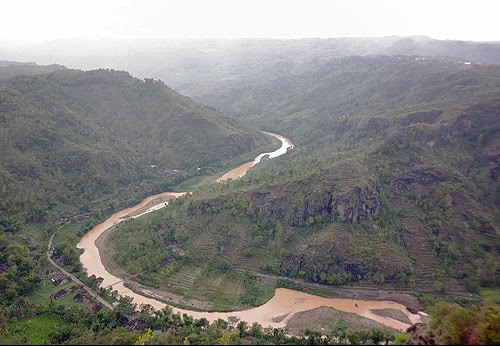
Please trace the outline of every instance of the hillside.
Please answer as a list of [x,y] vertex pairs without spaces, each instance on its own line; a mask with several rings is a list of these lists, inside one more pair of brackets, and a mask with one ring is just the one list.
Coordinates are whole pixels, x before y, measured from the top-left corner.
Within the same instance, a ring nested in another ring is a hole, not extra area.
[[[496,42],[474,42],[454,40],[439,40],[423,36],[388,36],[378,38],[363,37],[319,38],[309,38],[284,40],[276,39],[235,39],[231,40],[215,39],[155,39],[151,38],[121,39],[78,40],[78,45],[71,39],[61,39],[38,44],[15,47],[0,44],[0,56],[15,60],[35,60],[40,63],[50,64],[57,62],[73,68],[92,69],[104,67],[126,70],[135,76],[160,78],[173,88],[199,102],[216,107],[230,114],[232,108],[237,108],[237,103],[218,102],[232,94],[234,89],[245,87],[252,89],[269,82],[306,72],[310,67],[335,58],[358,56],[371,56],[378,55],[436,59],[444,61],[469,62],[485,65],[500,64],[500,44]],[[246,97],[251,97],[251,93],[247,93]]]
[[[355,57],[334,60],[312,66],[307,73],[262,84],[252,90],[252,98],[227,98],[228,107],[246,107],[245,113],[257,123],[290,137],[297,145],[292,153],[257,167],[239,181],[207,186],[158,213],[121,225],[107,244],[114,249],[116,263],[133,275],[153,268],[138,278],[139,282],[195,299],[209,301],[215,309],[254,304],[267,293],[252,273],[268,274],[332,286],[349,284],[363,286],[393,288],[441,295],[475,293],[481,287],[498,287],[500,226],[499,173],[500,68],[387,57]],[[137,243],[138,234],[149,235]],[[151,264],[159,253],[162,259]]]
[[[270,142],[265,136],[211,110],[200,106],[169,88],[161,81],[149,79],[144,81],[134,78],[126,72],[110,70],[97,70],[86,72],[75,70],[63,70],[35,76],[18,76],[0,82],[0,146],[2,150],[0,161],[0,178],[2,193],[0,208],[1,230],[16,231],[26,223],[52,221],[60,215],[72,215],[125,205],[153,191],[165,190],[191,176],[211,173],[221,168],[226,160],[240,156]],[[93,204],[98,202],[101,206],[94,209]]]
[[36,75],[49,73],[58,70],[62,70],[67,68],[65,66],[56,64],[44,66],[45,65],[39,65],[35,63],[22,63],[10,61],[0,60],[0,80],[7,79],[17,76],[22,75]]

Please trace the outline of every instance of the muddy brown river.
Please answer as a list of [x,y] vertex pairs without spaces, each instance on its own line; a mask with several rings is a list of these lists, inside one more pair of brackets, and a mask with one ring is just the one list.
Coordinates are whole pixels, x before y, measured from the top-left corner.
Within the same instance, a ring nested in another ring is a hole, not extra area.
[[[224,319],[233,316],[250,323],[257,322],[264,326],[285,327],[288,321],[294,314],[324,306],[334,308],[338,310],[357,314],[398,330],[407,329],[410,325],[394,319],[377,315],[370,311],[374,309],[395,309],[404,313],[413,324],[421,321],[420,315],[411,313],[401,304],[389,301],[356,300],[336,298],[325,298],[301,292],[283,288],[277,288],[274,297],[264,304],[252,309],[229,312],[202,312],[173,308],[174,312],[186,313],[196,318],[207,318],[210,322],[220,318]],[[147,289],[143,289],[143,294],[136,293],[124,285],[122,279],[109,273],[102,263],[96,241],[102,233],[129,217],[135,218],[169,205],[163,199],[168,198],[176,198],[187,193],[167,192],[148,197],[135,206],[119,211],[84,235],[76,246],[84,251],[80,260],[87,274],[104,278],[101,287],[111,287],[121,295],[132,297],[135,304],[151,304],[156,310],[168,305],[155,298],[155,294]],[[229,179],[236,179],[244,175],[253,165],[258,164],[263,157],[273,158],[285,154],[293,145],[289,139],[274,133],[266,133],[282,141],[282,146],[274,152],[260,154],[256,159],[230,171],[217,180],[222,181]],[[153,203],[154,205],[144,211],[145,207]],[[154,204],[155,200],[161,201],[161,203]]]
[[231,179],[236,179],[240,178],[245,175],[248,170],[255,165],[261,162],[262,158],[266,156],[271,159],[282,155],[286,153],[290,149],[294,146],[292,142],[288,139],[280,135],[274,133],[268,132],[263,132],[280,140],[282,144],[280,148],[272,152],[264,153],[260,154],[252,161],[246,163],[226,173],[220,178],[216,181],[218,182],[225,181]]

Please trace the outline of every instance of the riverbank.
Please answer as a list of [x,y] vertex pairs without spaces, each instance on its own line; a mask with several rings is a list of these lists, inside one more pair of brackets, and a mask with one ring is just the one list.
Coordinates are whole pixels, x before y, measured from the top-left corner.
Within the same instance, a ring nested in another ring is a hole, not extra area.
[[[185,313],[196,318],[207,318],[210,322],[220,318],[224,319],[233,316],[249,323],[258,322],[264,326],[285,327],[288,320],[297,313],[323,306],[331,307],[341,311],[357,314],[398,330],[404,330],[411,325],[391,318],[377,315],[370,311],[374,309],[395,309],[407,316],[411,323],[420,322],[420,316],[409,312],[404,305],[394,302],[386,301],[339,298],[326,298],[284,288],[277,288],[273,298],[261,306],[246,310],[227,312],[204,312],[174,308],[174,312]],[[103,277],[102,287],[111,287],[121,295],[127,295],[133,298],[136,304],[149,304],[159,310],[166,304],[162,301],[177,302],[182,305],[198,309],[194,302],[187,303],[180,297],[165,291],[163,298],[159,291],[141,286],[131,280],[125,280],[127,284],[121,279],[122,275],[113,275],[104,264],[112,260],[108,256],[104,263],[102,258],[106,258],[105,241],[116,225],[129,217],[136,217],[164,206],[169,202],[161,198],[175,198],[186,193],[166,193],[161,194],[149,197],[137,205],[114,214],[107,220],[93,229],[82,238],[77,247],[85,250],[80,259],[88,274]],[[282,145],[279,149],[271,153],[262,153],[256,159],[228,172],[235,172],[230,175],[222,175],[229,179],[235,179],[242,176],[255,164],[259,163],[262,158],[266,156],[273,158],[285,154],[289,148],[293,147],[291,141],[277,134],[267,133],[281,140]],[[199,308],[203,308],[200,304]]]

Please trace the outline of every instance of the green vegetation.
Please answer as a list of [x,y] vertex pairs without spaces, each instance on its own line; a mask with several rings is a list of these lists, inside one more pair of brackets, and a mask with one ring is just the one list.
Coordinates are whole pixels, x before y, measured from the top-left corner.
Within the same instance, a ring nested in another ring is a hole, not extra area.
[[[260,283],[256,276],[241,268],[252,268],[244,266],[238,267],[235,259],[254,263],[254,270],[265,263],[261,257],[249,258],[247,253],[236,255],[236,249],[233,255],[223,254],[222,250],[226,244],[223,239],[227,235],[227,231],[223,230],[223,225],[228,222],[225,215],[219,218],[207,218],[201,223],[195,223],[182,230],[176,228],[175,218],[169,218],[169,222],[164,222],[159,213],[155,213],[155,218],[140,218],[141,225],[131,221],[121,224],[112,234],[109,240],[113,244],[118,243],[120,247],[116,247],[113,252],[116,256],[116,262],[123,267],[130,273],[141,274],[137,279],[141,284],[169,291],[190,300],[210,302],[212,310],[229,310],[262,304],[272,297],[274,285]],[[221,234],[214,240],[206,231],[201,234],[198,232],[202,227],[209,229],[220,229]],[[197,244],[201,244],[203,248],[184,247],[188,238],[192,239],[197,238]],[[239,251],[246,247],[246,243],[240,239],[238,247]],[[136,232],[143,232],[140,242],[136,240]],[[139,228],[129,228],[132,224]],[[177,200],[171,203],[181,203]]]
[[[33,318],[48,311],[58,313],[65,309],[82,309],[82,304],[75,301],[75,296],[81,291],[73,291],[53,301],[51,296],[62,290],[71,288],[72,284],[55,287],[47,274],[51,269],[45,253],[50,236],[55,233],[51,255],[57,262],[96,290],[100,281],[94,277],[88,277],[82,270],[76,245],[78,239],[112,212],[139,201],[147,195],[172,189],[175,185],[190,179],[200,179],[223,171],[242,155],[251,153],[261,147],[275,144],[268,137],[212,110],[202,107],[167,87],[163,82],[150,79],[141,81],[124,72],[104,69],[86,72],[70,70],[58,66],[12,65],[0,68],[0,146],[2,150],[0,161],[0,189],[2,196],[0,203],[0,315],[21,321],[27,316]],[[111,303],[117,299],[111,292],[99,290],[100,294]],[[36,339],[22,339],[16,336],[14,341],[31,342]]]
[[395,331],[376,322],[358,315],[339,311],[332,308],[323,307],[295,314],[287,323],[287,327],[290,332],[296,335],[306,334],[306,331],[320,333],[320,335],[330,334],[335,335],[343,339],[347,338],[349,339],[348,335],[357,332],[366,332],[372,330],[379,330],[389,337]]
[[32,316],[13,319],[10,323],[1,326],[2,344],[40,344],[44,343],[57,344],[184,344],[250,344],[315,344],[321,338],[324,344],[336,344],[338,339],[361,342],[375,342],[393,339],[391,330],[376,328],[377,324],[372,323],[364,319],[355,318],[342,314],[342,318],[335,325],[331,332],[319,332],[309,329],[294,336],[289,336],[286,329],[265,327],[255,323],[251,324],[231,318],[226,321],[219,319],[211,323],[204,319],[195,319],[185,314],[175,314],[168,308],[156,311],[149,306],[142,306],[133,313],[135,307],[123,299],[116,312],[104,311],[92,313],[76,308],[50,308],[48,312],[33,312]]
[[499,305],[487,304],[480,307],[475,306],[467,308],[462,307],[456,304],[441,302],[434,306],[432,313],[432,318],[428,326],[417,326],[410,329],[406,344],[412,344],[419,340],[424,343],[443,344],[466,344],[470,345],[485,344],[498,344],[500,341],[500,309]]
[[0,60],[0,80],[3,80],[11,78],[22,75],[26,76],[44,74],[59,70],[63,70],[67,68],[64,66],[55,64],[46,66],[42,65],[38,65],[35,63],[22,63],[7,61]]
[[2,192],[0,203],[0,231],[20,241],[30,249],[45,247],[57,223],[74,223],[56,232],[56,250],[62,253],[64,265],[77,265],[77,253],[70,253],[77,239],[110,212],[139,200],[146,195],[167,190],[188,177],[209,174],[222,168],[225,161],[270,142],[264,135],[244,128],[237,122],[198,105],[171,90],[159,81],[141,81],[122,71],[100,70],[85,72],[64,69],[52,73],[33,76],[20,75],[0,82],[0,145],[3,154],[0,159],[0,181]]
[[[56,288],[49,285],[45,252],[49,237],[55,233],[52,257],[96,290],[101,279],[84,275],[75,245],[80,237],[110,214],[151,194],[181,186],[193,187],[193,194],[172,201],[168,208],[119,225],[105,244],[111,249],[110,267],[132,275],[141,284],[173,293],[184,305],[199,309],[228,310],[258,305],[271,298],[274,286],[323,292],[321,287],[351,285],[416,292],[427,307],[440,299],[455,299],[467,306],[436,303],[431,324],[414,328],[409,334],[394,337],[396,342],[415,342],[419,337],[445,343],[498,343],[498,312],[500,212],[500,117],[500,68],[403,57],[374,56],[318,60],[290,73],[279,71],[274,77],[247,86],[244,79],[234,78],[234,88],[215,102],[257,126],[289,136],[297,146],[288,155],[258,164],[243,179],[207,185],[214,175],[272,141],[238,121],[198,105],[168,88],[160,81],[135,79],[125,72],[110,70],[81,71],[62,70],[40,75],[21,75],[0,81],[0,191],[0,331],[13,341],[63,343],[312,343],[322,341],[322,332],[308,327],[301,338],[288,338],[284,330],[263,328],[233,321],[212,323],[145,307],[136,313],[129,301],[103,289],[99,291],[110,301],[119,301],[118,309],[95,312],[74,300],[74,293],[50,302]],[[383,330],[350,330],[346,319],[338,319],[325,334],[326,343],[347,340],[351,343],[373,342],[394,339]],[[32,340],[20,337],[28,322],[51,330],[53,323],[61,323],[54,334],[33,332]],[[129,323],[139,323],[135,331]]]
[[500,302],[500,288],[480,288],[479,290],[479,294],[484,298],[488,300],[492,300],[496,302],[498,305]]
[[49,313],[44,313],[32,317],[20,319],[9,323],[6,328],[7,332],[2,337],[2,344],[41,344],[50,343],[52,339],[60,330],[69,325],[61,316]]
[[147,194],[167,190],[190,176],[211,174],[222,168],[225,161],[270,142],[264,135],[247,130],[237,122],[198,105],[171,90],[160,81],[141,81],[122,71],[102,70],[83,72],[72,70],[64,70],[37,76],[19,76],[0,83],[1,115],[0,144],[4,153],[0,161],[0,180],[4,192],[0,207],[2,231],[15,232],[28,223],[44,223],[57,217],[91,212],[98,216],[137,200]]
[[[185,273],[182,267],[208,269],[208,276],[215,280],[220,259],[230,269],[239,273],[254,272],[286,276],[328,285],[356,284],[418,291],[436,295],[477,293],[479,287],[499,287],[498,244],[499,238],[498,209],[498,117],[500,68],[494,66],[482,67],[396,57],[353,57],[334,60],[312,66],[308,71],[289,79],[277,79],[265,87],[287,91],[286,97],[278,93],[257,93],[248,107],[249,120],[290,136],[298,146],[287,155],[256,166],[242,179],[221,184],[201,186],[192,196],[177,200],[167,209],[123,225],[111,236],[110,246],[115,249],[117,263],[133,274],[155,263],[153,272],[162,270],[162,262],[153,260],[161,254],[167,262],[169,248],[180,247],[186,256],[177,263],[179,273]],[[174,279],[169,287],[160,282],[156,286],[174,292],[183,285]],[[242,105],[236,96],[232,101]]]
[[0,296],[0,303],[4,304],[12,301],[19,296],[26,295],[35,288],[40,279],[38,271],[38,263],[39,259],[38,255],[33,258],[29,250],[24,245],[14,241],[9,240],[5,235],[0,235],[0,292],[3,292]]

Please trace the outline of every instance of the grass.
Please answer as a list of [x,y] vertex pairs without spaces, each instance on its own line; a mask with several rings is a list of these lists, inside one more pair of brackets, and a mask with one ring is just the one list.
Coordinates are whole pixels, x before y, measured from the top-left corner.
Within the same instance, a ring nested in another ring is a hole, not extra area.
[[1,343],[4,344],[21,344],[25,343],[30,344],[40,344],[49,343],[53,335],[60,329],[68,324],[60,316],[49,313],[45,313],[33,317],[21,319],[19,320],[10,322],[7,327],[7,332],[3,335]]
[[479,293],[483,298],[488,299],[494,300],[498,302],[500,302],[500,288],[480,288],[479,291]]
[[55,232],[54,241],[53,239],[53,244],[58,244],[66,242],[68,242],[72,244],[76,244],[80,238],[77,234],[78,232],[81,228],[81,224],[75,223],[70,223],[63,226]]
[[210,310],[215,311],[229,311],[249,307],[245,304],[242,304],[242,300],[253,302],[249,305],[258,305],[262,304],[271,298],[274,294],[274,286],[258,282],[251,282],[251,289],[243,281],[243,274],[231,271],[227,273],[222,273],[214,272],[196,267],[186,266],[172,274],[167,278],[162,278],[158,273],[153,273],[146,275],[140,280],[142,284],[149,285],[180,295],[187,300],[196,300],[206,302],[212,305]]
[[[32,303],[42,305],[47,305],[51,301],[49,296],[63,289],[67,289],[75,285],[74,281],[60,286],[54,286],[48,277],[44,276],[41,281],[37,290],[30,295],[30,299]],[[58,305],[62,305],[66,307],[75,306],[81,306],[73,300],[76,293],[77,292],[74,292],[56,300],[54,300],[54,304]]]
[[321,307],[308,311],[297,313],[288,321],[287,328],[290,333],[297,335],[303,334],[307,329],[319,332],[323,334],[328,334],[334,331],[341,332],[339,331],[349,332],[366,331],[375,328],[384,329],[391,332],[395,331],[388,327],[364,317],[350,313],[342,312],[332,308]]
[[51,233],[49,229],[49,226],[35,223],[30,223],[20,229],[20,231],[17,235],[22,239],[28,242],[35,244],[45,244],[45,248]]

